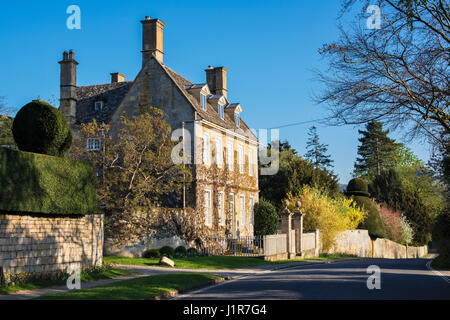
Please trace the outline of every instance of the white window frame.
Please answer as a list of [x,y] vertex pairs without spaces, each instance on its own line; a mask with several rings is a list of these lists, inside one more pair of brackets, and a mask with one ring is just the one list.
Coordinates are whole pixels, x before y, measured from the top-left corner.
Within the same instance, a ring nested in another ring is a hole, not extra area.
[[224,192],[220,191],[219,193],[218,191],[218,211],[219,225],[221,226],[225,226],[226,222],[225,211],[225,205]]
[[235,235],[235,232],[238,226],[236,219],[235,212],[235,195],[234,193],[230,193],[229,196],[229,208],[231,217],[232,225],[232,234]]
[[205,94],[201,93],[200,94],[200,101],[201,107],[205,112],[207,109],[207,96]]
[[220,136],[216,136],[215,142],[216,150],[216,163],[218,167],[219,168],[223,168],[223,144],[222,137]]
[[245,195],[240,195],[239,199],[240,199],[239,207],[240,213],[240,226],[243,227],[245,226],[246,222],[246,206]]
[[[211,190],[205,189],[204,191],[204,195],[205,215],[205,225],[208,227],[212,227],[213,221],[212,202],[212,194]],[[207,193],[209,196],[209,202],[207,196]]]
[[234,143],[235,142],[231,141],[227,143],[227,158],[228,166],[230,171],[234,171]]
[[101,140],[97,138],[88,138],[87,140],[86,147],[88,151],[100,151],[101,149]]
[[256,197],[250,196],[249,200],[250,214],[250,225],[253,226],[254,224],[254,208],[255,202],[255,198]]
[[94,103],[94,107],[95,111],[103,111],[103,101],[97,101]]
[[249,176],[253,176],[254,172],[254,150],[249,147],[248,157],[249,163]]
[[245,163],[244,150],[244,146],[240,145],[238,147],[238,158],[239,170],[240,174],[243,174],[245,169]]
[[240,128],[240,115],[239,113],[235,113],[234,115],[235,119],[234,118],[235,122],[236,127]]
[[221,119],[224,120],[224,105],[220,104],[218,104],[218,112]]
[[211,150],[210,146],[211,146],[209,133],[205,132],[204,134],[203,132],[203,164],[207,166],[210,166],[211,162]]

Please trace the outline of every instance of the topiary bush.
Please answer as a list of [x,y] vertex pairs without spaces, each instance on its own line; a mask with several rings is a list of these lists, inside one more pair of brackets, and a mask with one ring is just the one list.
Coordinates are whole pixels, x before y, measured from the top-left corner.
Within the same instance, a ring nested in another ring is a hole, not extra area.
[[149,249],[143,252],[143,258],[158,258],[160,257],[160,253],[158,249]]
[[348,195],[361,196],[369,197],[370,195],[368,191],[368,186],[367,184],[363,179],[359,178],[355,178],[349,181],[347,188],[347,193]]
[[168,246],[165,246],[161,248],[160,247],[159,251],[161,255],[161,256],[165,255],[169,257],[173,257],[175,255],[175,251],[172,247]]
[[197,249],[191,247],[191,249],[190,247],[187,251],[187,256],[191,257],[195,257],[199,255]]
[[364,221],[360,224],[358,228],[368,230],[369,234],[372,238],[382,238],[386,237],[386,230],[377,207],[374,201],[369,198],[368,187],[367,183],[363,180],[359,178],[355,178],[350,181],[347,187],[347,195],[352,196],[357,205],[368,213]]
[[44,154],[61,157],[65,155],[72,143],[72,134],[66,120],[61,112],[49,104],[43,101],[35,100],[23,107],[17,114],[13,123],[12,130],[14,138],[19,150],[28,152]]
[[183,257],[187,255],[187,249],[183,246],[178,246],[175,250],[175,255]]
[[279,217],[276,208],[269,202],[262,199],[254,205],[254,231],[255,235],[267,235],[276,234],[277,230]]

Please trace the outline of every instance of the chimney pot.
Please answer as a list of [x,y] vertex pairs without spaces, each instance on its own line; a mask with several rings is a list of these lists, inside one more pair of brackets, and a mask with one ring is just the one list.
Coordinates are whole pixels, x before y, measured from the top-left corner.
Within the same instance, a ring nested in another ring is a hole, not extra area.
[[120,73],[111,73],[111,83],[120,83],[125,81],[126,76]]

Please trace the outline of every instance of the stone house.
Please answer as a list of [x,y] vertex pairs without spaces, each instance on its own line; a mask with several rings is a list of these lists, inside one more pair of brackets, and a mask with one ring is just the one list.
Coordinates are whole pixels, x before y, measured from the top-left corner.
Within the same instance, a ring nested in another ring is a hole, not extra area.
[[[240,116],[244,108],[238,103],[229,102],[227,92],[227,69],[223,67],[208,67],[205,71],[205,83],[192,83],[164,64],[163,35],[165,24],[160,20],[147,17],[141,22],[143,27],[142,67],[134,81],[127,82],[121,73],[111,73],[111,83],[87,86],[77,86],[76,78],[77,62],[72,51],[63,53],[63,60],[59,62],[61,66],[61,86],[60,109],[75,131],[78,125],[92,121],[109,123],[112,131],[120,125],[121,116],[131,117],[139,115],[148,106],[157,107],[164,111],[175,136],[180,137],[185,162],[192,164],[193,186],[183,197],[183,205],[199,208],[205,212],[206,225],[221,234],[228,234],[246,236],[253,235],[253,206],[258,200],[258,140]],[[101,138],[86,140],[86,147],[92,150],[101,150]]]

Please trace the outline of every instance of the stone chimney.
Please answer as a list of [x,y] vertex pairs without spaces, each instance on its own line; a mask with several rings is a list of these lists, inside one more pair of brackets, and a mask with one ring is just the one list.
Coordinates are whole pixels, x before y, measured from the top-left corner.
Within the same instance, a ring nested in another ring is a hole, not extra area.
[[78,63],[75,59],[73,50],[70,50],[70,52],[65,51],[63,54],[63,60],[59,62],[61,70],[60,75],[60,110],[64,115],[70,125],[74,123],[76,118],[76,106],[77,100],[76,93],[77,71],[77,67]]
[[227,72],[228,70],[224,67],[217,67],[215,68],[209,65],[208,69],[205,70],[206,72],[207,83],[209,87],[210,91],[217,95],[222,95],[226,97],[227,97]]
[[142,51],[143,57],[143,66],[148,62],[152,55],[160,62],[163,63],[163,58],[164,54],[163,49],[163,33],[165,25],[161,20],[157,19],[152,19],[148,16],[141,22],[143,25],[143,47]]
[[120,83],[125,81],[126,76],[120,73],[111,73],[111,83]]

